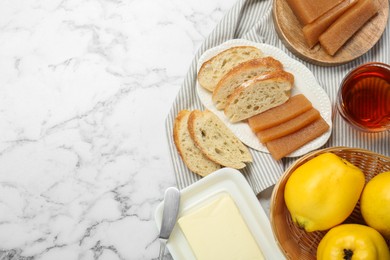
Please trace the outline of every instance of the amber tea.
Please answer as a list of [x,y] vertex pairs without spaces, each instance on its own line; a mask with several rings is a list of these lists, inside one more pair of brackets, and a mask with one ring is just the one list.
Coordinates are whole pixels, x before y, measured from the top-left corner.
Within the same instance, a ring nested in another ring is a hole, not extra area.
[[375,132],[379,131],[390,130],[390,65],[379,63],[368,63],[357,68],[346,76],[339,91],[338,109],[343,117],[345,119],[355,127],[364,131]]

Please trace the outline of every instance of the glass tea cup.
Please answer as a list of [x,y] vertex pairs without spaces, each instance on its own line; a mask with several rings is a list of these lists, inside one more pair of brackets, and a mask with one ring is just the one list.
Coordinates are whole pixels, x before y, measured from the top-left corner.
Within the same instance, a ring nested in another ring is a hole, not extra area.
[[390,131],[390,66],[387,64],[376,62],[371,62],[358,66],[346,75],[341,84],[336,102],[338,110],[341,115],[350,125],[359,130],[366,132],[373,132]]

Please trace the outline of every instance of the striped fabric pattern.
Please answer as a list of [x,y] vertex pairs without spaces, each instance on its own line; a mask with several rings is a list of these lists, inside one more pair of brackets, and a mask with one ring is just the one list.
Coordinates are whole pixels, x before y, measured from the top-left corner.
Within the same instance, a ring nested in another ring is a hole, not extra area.
[[[283,50],[291,57],[305,64],[313,73],[330,98],[333,106],[334,106],[339,86],[344,76],[355,67],[366,62],[375,61],[390,63],[390,37],[388,25],[380,40],[368,53],[353,61],[343,65],[329,67],[317,66],[299,59],[286,49],[276,33],[272,19],[272,0],[239,0],[226,14],[210,35],[206,39],[196,54],[185,78],[181,88],[166,119],[166,132],[177,185],[181,189],[197,181],[200,177],[188,170],[178,154],[173,141],[173,121],[180,110],[204,109],[196,93],[196,73],[197,61],[203,52],[228,40],[240,38],[272,45]],[[337,112],[333,109],[333,124],[332,135],[324,147],[345,146],[367,149],[390,157],[390,136],[389,132],[370,134],[357,131],[346,124]],[[254,163],[248,165],[242,172],[256,194],[275,184],[286,168],[298,158],[285,158],[276,162],[269,154],[260,152],[250,149],[254,159]]]

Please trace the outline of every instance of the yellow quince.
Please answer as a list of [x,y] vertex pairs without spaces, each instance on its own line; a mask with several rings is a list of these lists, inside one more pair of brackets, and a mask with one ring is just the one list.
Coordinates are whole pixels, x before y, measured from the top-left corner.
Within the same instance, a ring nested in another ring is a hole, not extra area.
[[390,240],[390,172],[384,172],[377,175],[370,180],[366,185],[363,190],[360,201],[360,207],[362,215],[366,223],[378,231],[386,238]]
[[329,230],[319,243],[317,250],[317,260],[390,260],[390,252],[385,240],[378,231],[370,227],[359,224],[342,224]]
[[329,229],[343,222],[352,212],[359,198],[365,183],[365,177],[363,172],[358,168],[335,154],[327,152],[320,155],[304,163],[293,172],[286,183],[284,194],[285,202],[294,222],[300,227],[309,232],[313,231]]

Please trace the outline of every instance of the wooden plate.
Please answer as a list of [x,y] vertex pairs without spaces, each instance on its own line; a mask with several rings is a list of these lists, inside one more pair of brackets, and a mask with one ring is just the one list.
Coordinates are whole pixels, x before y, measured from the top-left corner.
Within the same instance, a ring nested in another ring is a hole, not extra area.
[[389,0],[378,0],[381,6],[378,14],[369,21],[333,56],[328,55],[322,47],[318,44],[311,49],[306,45],[302,31],[302,27],[285,0],[274,0],[273,7],[273,18],[276,30],[280,38],[289,50],[302,59],[317,65],[328,66],[343,64],[353,60],[359,57],[371,49],[380,38],[387,24],[389,9]]

